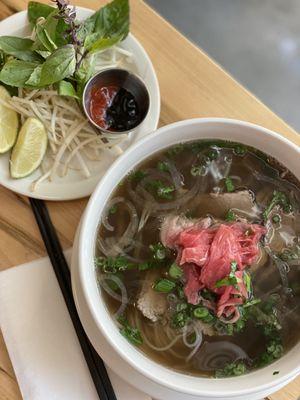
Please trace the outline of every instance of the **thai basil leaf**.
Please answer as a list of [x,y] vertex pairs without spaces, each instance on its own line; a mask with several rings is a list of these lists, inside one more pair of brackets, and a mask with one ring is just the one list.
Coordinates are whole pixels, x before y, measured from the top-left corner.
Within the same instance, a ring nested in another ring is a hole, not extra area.
[[100,51],[102,51],[113,46],[122,40],[122,36],[116,36],[108,38],[107,38],[100,36],[99,38],[99,34],[95,33],[88,36],[87,37],[85,41],[84,46],[91,54]]
[[46,19],[45,23],[43,25],[51,39],[57,46],[58,47],[68,44],[68,41],[66,36],[66,32],[69,27],[69,25],[61,18],[58,19],[57,16],[59,13],[58,9],[55,9]]
[[27,16],[28,14],[28,19],[31,25],[35,25],[36,22],[38,18],[42,17],[47,18],[49,14],[53,13],[54,8],[51,6],[37,2],[31,1],[28,3]]
[[58,83],[58,94],[62,96],[67,96],[72,97],[78,99],[78,97],[75,89],[71,82],[65,81],[63,80]]
[[29,39],[21,38],[10,36],[0,36],[0,49],[8,55],[11,55],[21,60],[28,61],[40,61],[42,58],[31,49],[34,42]]
[[58,10],[54,9],[48,16],[44,22],[36,25],[36,39],[33,48],[35,50],[44,50],[52,52],[57,48],[56,44],[58,35],[62,36],[60,31],[58,34],[58,25],[62,22],[66,30],[66,25],[63,20],[57,20]]
[[26,86],[35,87],[40,87],[40,80],[41,76],[42,64],[41,64],[37,66],[32,73],[29,78],[26,82]]
[[0,73],[0,81],[8,85],[16,87],[25,87],[28,80],[35,69],[39,64],[31,62],[18,60],[10,60],[5,64]]
[[36,54],[37,52],[40,56],[41,54],[41,57],[45,59],[50,56],[51,52],[50,52],[46,50],[36,50]]
[[79,33],[79,37],[83,40],[89,35],[93,33],[98,33],[100,37],[106,38],[115,36],[121,38],[120,40],[124,39],[128,34],[129,30],[129,4],[128,0],[113,0],[112,2],[103,7],[95,13],[90,17],[85,20]]
[[37,39],[36,44],[38,49],[40,44],[42,44],[42,45],[46,51],[49,51],[50,53],[57,49],[57,47],[53,40],[51,39],[50,35],[47,30],[43,25],[37,25],[36,30]]
[[83,93],[86,82],[94,75],[95,71],[95,59],[93,55],[89,55],[85,58],[84,58],[78,69],[75,74],[75,77],[77,81],[77,93],[79,97],[80,98],[81,98]]
[[39,86],[46,86],[52,84],[72,75],[75,71],[76,63],[75,50],[73,45],[66,45],[54,51],[46,60],[43,64],[41,71],[40,82]]

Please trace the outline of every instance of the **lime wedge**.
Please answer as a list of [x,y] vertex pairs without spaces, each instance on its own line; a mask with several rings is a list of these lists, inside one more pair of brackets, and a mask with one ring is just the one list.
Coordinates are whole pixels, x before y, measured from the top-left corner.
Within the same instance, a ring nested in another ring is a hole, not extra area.
[[23,125],[20,131],[15,145],[13,148],[10,161],[10,170],[12,178],[22,178],[29,175],[39,167],[44,157],[47,147],[47,133],[41,121],[35,118],[28,118]]
[[[18,116],[16,112],[2,104],[2,102],[0,101],[0,153],[4,153],[12,148],[16,140],[18,129]],[[7,91],[3,86],[0,86],[0,100],[4,101],[4,102],[8,102],[11,98],[10,94]]]

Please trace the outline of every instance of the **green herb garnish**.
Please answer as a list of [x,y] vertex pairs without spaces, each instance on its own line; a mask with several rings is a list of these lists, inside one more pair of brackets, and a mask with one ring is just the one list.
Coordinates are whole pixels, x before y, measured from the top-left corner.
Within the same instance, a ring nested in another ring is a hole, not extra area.
[[261,303],[261,300],[259,299],[253,299],[248,301],[242,306],[245,308],[247,308],[257,304]]
[[236,216],[234,212],[231,210],[229,210],[226,215],[225,220],[229,222],[232,222],[236,220]]
[[159,198],[168,200],[172,200],[173,198],[173,193],[175,189],[173,185],[169,186],[165,185],[161,180],[155,180],[147,182],[146,188],[150,191],[154,192],[157,196]]
[[292,208],[289,200],[285,193],[278,191],[275,190],[273,193],[273,198],[272,198],[270,203],[267,207],[263,213],[263,216],[264,220],[267,220],[269,215],[274,207],[276,206],[280,206],[284,212],[288,213],[292,211]]
[[141,345],[143,344],[143,340],[140,331],[136,328],[130,326],[127,320],[124,316],[119,316],[118,321],[122,326],[120,329],[120,333],[131,343],[134,345]]
[[82,22],[76,19],[76,10],[64,0],[55,0],[56,8],[36,2],[28,2],[28,17],[31,27],[36,31],[34,40],[3,35],[0,39],[0,48],[8,57],[0,73],[0,82],[13,87],[27,87],[31,89],[37,89],[58,83],[58,90],[60,94],[70,96],[77,99],[81,97],[84,85],[94,72],[94,65],[92,54],[109,48],[126,38],[129,31],[129,0],[114,0],[99,10]]
[[207,155],[209,159],[210,160],[212,161],[217,159],[219,155],[219,154],[218,150],[214,149],[211,149],[208,153]]
[[233,192],[235,189],[235,187],[231,178],[229,177],[228,176],[225,180],[226,191],[229,192]]
[[169,269],[169,276],[174,279],[180,279],[182,277],[183,273],[183,271],[181,267],[180,267],[175,263],[173,263]]
[[279,371],[275,371],[274,370],[273,375],[275,375],[279,374]]
[[205,172],[205,167],[202,165],[196,165],[192,166],[190,171],[191,175],[195,177],[198,176],[203,176]]
[[198,319],[203,319],[209,315],[210,314],[208,309],[205,307],[202,306],[195,308],[193,312],[194,317]]
[[247,151],[246,147],[240,145],[236,145],[234,148],[234,153],[237,155],[241,156],[245,155],[245,154]]
[[152,256],[154,260],[160,261],[165,260],[168,254],[168,249],[162,245],[163,244],[159,242],[156,244],[150,245],[149,247],[152,253]]
[[101,268],[102,271],[106,273],[113,273],[125,271],[130,269],[134,269],[136,267],[135,264],[131,263],[123,256],[119,256],[114,258],[112,257],[96,257],[95,260],[95,266]]
[[112,215],[116,213],[118,208],[117,205],[113,205],[109,210],[109,214],[113,214]]
[[173,157],[177,155],[183,151],[184,149],[184,145],[182,144],[178,144],[171,147],[171,148],[167,150],[167,155],[171,157]]
[[260,355],[256,361],[255,364],[256,367],[261,367],[267,365],[271,363],[282,356],[283,352],[283,348],[280,337],[278,336],[269,341],[266,348],[265,352]]
[[176,288],[176,283],[168,279],[163,278],[163,279],[158,280],[154,285],[153,289],[159,292],[168,293],[169,293],[174,290],[175,286]]
[[228,276],[220,280],[216,281],[215,286],[217,288],[219,288],[223,286],[237,286],[237,285],[240,281],[240,279],[235,276],[235,273],[237,269],[237,265],[236,261],[232,261],[231,264],[231,270]]
[[128,179],[132,181],[139,182],[147,176],[147,175],[144,171],[140,170],[136,170],[136,171],[129,172]]
[[277,214],[275,214],[272,218],[272,222],[276,224],[280,223],[281,219],[279,215]]
[[298,245],[297,245],[292,248],[288,248],[283,250],[278,256],[281,260],[286,261],[296,260],[300,259],[300,246]]
[[252,292],[252,285],[250,273],[249,275],[245,270],[243,273],[243,279],[248,293],[251,294]]
[[183,328],[191,319],[191,317],[188,309],[184,309],[184,310],[174,313],[171,320],[171,325],[175,328]]
[[158,169],[163,172],[169,172],[169,167],[167,162],[165,161],[159,161],[157,164],[157,169]]
[[244,374],[247,372],[247,368],[244,362],[242,361],[236,361],[238,362],[227,363],[223,369],[218,369],[215,373],[215,377],[217,378],[221,378],[235,376],[239,376]]

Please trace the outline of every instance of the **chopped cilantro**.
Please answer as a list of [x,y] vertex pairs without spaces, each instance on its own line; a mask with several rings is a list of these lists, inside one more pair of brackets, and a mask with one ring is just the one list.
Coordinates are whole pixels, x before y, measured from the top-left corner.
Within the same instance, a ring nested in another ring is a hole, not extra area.
[[173,314],[171,322],[171,325],[175,328],[183,328],[187,323],[190,319],[190,318],[186,312],[182,311],[174,314]]
[[138,170],[130,172],[128,176],[129,180],[137,182],[139,182],[147,176],[147,174],[143,171],[141,170]]
[[187,309],[188,308],[188,304],[186,303],[178,303],[176,307],[176,311],[179,312]]
[[257,367],[261,367],[267,365],[271,363],[275,360],[281,357],[283,353],[283,348],[280,337],[277,336],[276,338],[270,340],[267,345],[265,352],[262,353],[258,358],[255,363],[256,368]]
[[118,321],[122,326],[120,329],[120,333],[131,343],[134,345],[140,345],[144,342],[143,341],[140,331],[136,328],[130,326],[128,322],[124,316],[119,316]]
[[244,362],[242,361],[235,361],[237,362],[227,363],[223,369],[220,369],[216,370],[215,375],[216,378],[222,378],[226,377],[237,376],[245,374],[247,372],[247,368]]
[[263,217],[266,221],[273,208],[277,205],[281,207],[284,212],[288,213],[292,211],[292,208],[289,200],[286,194],[282,192],[274,190],[273,195],[271,201],[263,213]]
[[234,212],[231,209],[229,210],[228,211],[225,218],[227,220],[225,221],[231,222],[236,220],[236,216]]
[[184,149],[184,145],[182,144],[178,144],[173,146],[168,150],[167,151],[167,155],[171,157],[173,157],[177,155],[183,151]]
[[148,190],[155,193],[159,198],[168,200],[172,200],[173,198],[173,193],[175,189],[173,185],[169,186],[165,185],[161,180],[153,180],[148,182],[146,186],[147,190]]
[[167,162],[165,161],[159,161],[157,164],[157,169],[158,169],[163,172],[169,172],[169,167]]
[[274,370],[273,375],[275,375],[279,374],[279,371],[275,371]]
[[122,271],[124,271],[135,268],[135,264],[131,263],[123,256],[118,256],[114,258],[112,257],[96,257],[95,260],[95,266],[101,268],[102,271],[106,273],[114,273]]
[[237,269],[237,265],[236,261],[232,261],[231,264],[231,270],[228,276],[220,280],[216,281],[215,286],[217,288],[219,288],[223,286],[235,286],[235,288],[240,281],[240,279],[235,276],[235,273]]

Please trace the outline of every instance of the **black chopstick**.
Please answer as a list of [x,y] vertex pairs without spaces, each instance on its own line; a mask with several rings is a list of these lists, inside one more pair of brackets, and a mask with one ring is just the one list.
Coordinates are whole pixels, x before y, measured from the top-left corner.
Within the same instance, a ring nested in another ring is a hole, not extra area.
[[62,293],[78,338],[82,350],[97,392],[100,400],[117,400],[117,399],[104,364],[102,360],[91,344],[84,330],[79,318],[74,301],[72,293],[71,284],[70,272],[58,237],[49,215],[48,210],[44,201],[30,198],[30,203],[48,254]]

